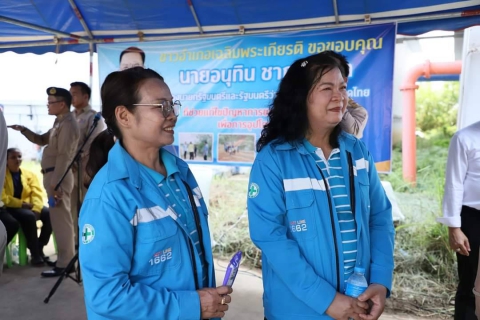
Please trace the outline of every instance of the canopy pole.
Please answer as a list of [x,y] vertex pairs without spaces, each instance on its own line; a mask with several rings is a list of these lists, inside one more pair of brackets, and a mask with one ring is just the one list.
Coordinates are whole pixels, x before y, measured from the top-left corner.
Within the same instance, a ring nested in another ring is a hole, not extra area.
[[[337,24],[315,25],[292,27],[280,27],[251,30],[245,29],[244,34],[259,34],[285,32],[293,31],[314,30],[319,30],[343,27],[359,27],[363,26],[395,22],[400,23],[433,20],[456,18],[476,15],[480,15],[480,10],[467,13],[463,12],[438,14],[420,17],[415,17],[395,19],[372,19],[370,23],[365,23],[365,21],[345,22]],[[155,41],[183,39],[210,38],[224,36],[239,36],[238,30],[232,31],[218,32],[214,30],[208,33],[198,34],[193,33],[170,36],[166,35],[160,36],[145,36],[142,41]],[[20,42],[8,43],[4,42],[0,44],[0,49],[9,48],[31,47],[38,46],[48,46],[60,44],[65,45],[89,42],[85,39],[81,38],[80,39],[64,40],[59,40],[58,42],[50,41],[37,41],[18,43]],[[106,38],[98,38],[91,40],[94,43],[110,43],[114,42],[118,43],[127,42],[138,41],[138,37],[127,37],[121,38],[110,37]],[[166,29],[165,32],[170,32],[170,29]],[[144,31],[148,33],[148,29]]]
[[41,31],[59,36],[61,36],[74,39],[78,41],[79,42],[87,42],[87,40],[77,35],[69,33],[67,33],[57,30],[29,23],[14,19],[9,18],[2,16],[0,16],[0,21],[3,22],[23,27],[35,30]]
[[94,48],[94,44],[91,42],[90,41],[89,48],[89,85],[90,89],[92,89],[93,83],[93,60]]
[[[90,40],[94,39],[93,33],[92,33],[87,24],[74,0],[68,0],[70,5],[74,11],[75,15],[81,24],[83,28],[87,34]],[[94,43],[91,41],[89,43],[89,87],[92,88],[93,82],[93,61]]]
[[87,34],[90,40],[94,38],[92,33],[90,30],[76,4],[74,0],[69,0],[69,2],[77,18],[80,22],[82,26]]
[[200,34],[203,34],[204,32],[199,20],[195,10],[193,6],[192,0],[187,0],[187,2],[189,6],[192,13],[194,19],[197,25]]
[[333,6],[335,18],[335,24],[339,24],[339,16],[338,11],[337,0],[332,0],[333,2]]

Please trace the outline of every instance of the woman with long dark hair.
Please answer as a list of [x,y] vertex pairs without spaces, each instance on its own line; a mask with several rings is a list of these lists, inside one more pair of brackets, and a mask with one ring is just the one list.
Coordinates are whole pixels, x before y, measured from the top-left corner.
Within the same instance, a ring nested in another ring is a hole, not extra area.
[[181,106],[179,101],[174,101],[169,88],[162,77],[153,70],[136,67],[108,74],[101,88],[102,114],[108,129],[99,134],[92,143],[87,168],[87,175],[93,178],[82,206],[79,223],[80,231],[80,264],[83,272],[85,297],[88,319],[206,319],[223,317],[231,300],[231,288],[223,286],[215,288],[215,278],[206,207],[196,180],[186,163],[162,148],[174,142],[174,129]]
[[[352,135],[342,131],[340,124],[346,109],[348,100],[346,87],[348,71],[338,58],[326,52],[297,60],[292,64],[281,83],[269,111],[269,121],[265,126],[257,145],[258,154],[252,167],[248,192],[248,209],[251,239],[262,251],[265,317],[270,320],[311,319],[377,319],[381,314],[392,284],[394,231],[390,203],[379,180],[374,161],[363,143]],[[357,299],[344,294],[347,280],[357,267],[364,269],[369,286]]]

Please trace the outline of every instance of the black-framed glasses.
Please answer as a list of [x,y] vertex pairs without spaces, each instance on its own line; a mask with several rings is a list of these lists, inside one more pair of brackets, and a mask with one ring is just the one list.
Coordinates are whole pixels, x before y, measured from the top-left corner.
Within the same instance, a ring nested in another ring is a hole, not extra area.
[[172,111],[174,112],[175,116],[179,117],[181,107],[181,103],[178,99],[174,101],[165,101],[158,103],[151,103],[137,104],[133,104],[133,106],[151,106],[156,107],[161,109],[162,111],[163,116],[166,118],[169,116]]
[[54,104],[57,103],[66,101],[64,100],[56,100],[58,101],[47,102],[47,104],[45,105],[49,106]]

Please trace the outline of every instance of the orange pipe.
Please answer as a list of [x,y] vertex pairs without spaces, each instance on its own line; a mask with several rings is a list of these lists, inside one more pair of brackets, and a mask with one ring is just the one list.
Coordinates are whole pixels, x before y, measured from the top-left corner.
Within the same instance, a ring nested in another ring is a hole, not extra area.
[[419,88],[416,84],[417,79],[422,76],[429,79],[432,74],[461,74],[462,61],[432,63],[427,60],[426,62],[411,69],[407,75],[400,89],[403,93],[403,116],[402,120],[403,124],[402,133],[402,153],[403,175],[403,180],[416,184],[416,120],[415,116],[416,110],[416,101],[415,90]]

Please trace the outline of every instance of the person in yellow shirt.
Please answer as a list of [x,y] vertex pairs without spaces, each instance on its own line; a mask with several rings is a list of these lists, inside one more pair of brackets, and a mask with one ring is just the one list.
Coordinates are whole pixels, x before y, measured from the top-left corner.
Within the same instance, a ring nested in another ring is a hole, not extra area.
[[[22,163],[22,154],[20,150],[15,148],[11,148],[7,150],[7,163],[5,179],[2,194],[2,201],[5,207],[2,216],[2,220],[8,221],[7,225],[13,225],[17,222],[23,230],[31,256],[31,264],[34,266],[42,266],[46,263],[51,266],[53,264],[43,252],[43,247],[48,244],[52,231],[49,210],[43,204],[42,190],[38,180],[34,173],[30,171],[20,167]],[[39,238],[37,235],[37,220],[42,220],[42,228]],[[12,239],[17,230],[7,230],[8,239]]]

